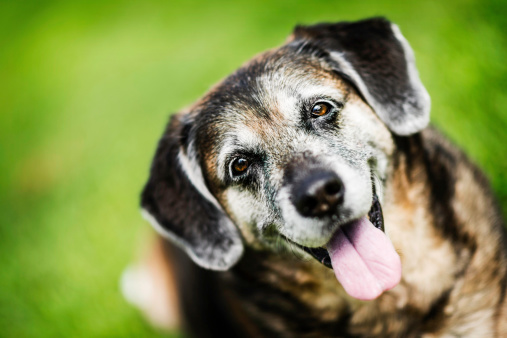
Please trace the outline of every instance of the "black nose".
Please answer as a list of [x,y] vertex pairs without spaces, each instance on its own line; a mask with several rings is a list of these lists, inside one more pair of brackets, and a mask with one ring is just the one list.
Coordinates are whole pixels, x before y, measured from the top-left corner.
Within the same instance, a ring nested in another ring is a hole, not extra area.
[[341,180],[335,173],[326,171],[322,172],[313,173],[308,177],[296,184],[293,191],[294,200],[293,201],[296,208],[301,215],[307,217],[320,217],[331,214],[336,211],[337,206],[343,201],[344,188]]

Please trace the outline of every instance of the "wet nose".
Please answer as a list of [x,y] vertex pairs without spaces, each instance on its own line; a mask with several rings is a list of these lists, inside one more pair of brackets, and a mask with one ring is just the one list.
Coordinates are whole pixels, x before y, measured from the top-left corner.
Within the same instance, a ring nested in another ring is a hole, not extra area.
[[343,202],[344,188],[342,181],[335,173],[326,171],[322,172],[314,173],[302,181],[294,187],[294,204],[297,210],[302,216],[309,217],[321,217],[334,213],[339,205]]

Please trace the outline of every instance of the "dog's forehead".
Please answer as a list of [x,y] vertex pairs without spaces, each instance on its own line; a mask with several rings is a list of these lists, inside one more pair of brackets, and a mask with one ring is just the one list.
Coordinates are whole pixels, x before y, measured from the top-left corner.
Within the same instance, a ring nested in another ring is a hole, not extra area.
[[200,143],[205,147],[204,151],[212,156],[217,154],[224,146],[233,144],[246,147],[265,142],[270,142],[283,131],[293,129],[300,123],[302,104],[311,100],[324,97],[339,100],[343,99],[346,94],[345,86],[326,64],[311,54],[302,54],[290,46],[286,46],[274,51],[270,51],[258,56],[227,78],[206,95],[198,104],[197,109],[199,113],[197,117]]

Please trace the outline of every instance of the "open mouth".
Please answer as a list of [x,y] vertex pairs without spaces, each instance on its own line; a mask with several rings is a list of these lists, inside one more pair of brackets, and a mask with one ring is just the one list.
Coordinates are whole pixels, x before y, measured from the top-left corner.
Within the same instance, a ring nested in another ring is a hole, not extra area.
[[[384,231],[384,224],[382,208],[377,195],[374,192],[373,197],[373,202],[370,210],[368,213],[368,217],[371,223],[378,229]],[[299,244],[292,242],[293,243],[312,256],[318,261],[327,267],[333,269],[331,262],[331,258],[327,249],[322,247],[315,248],[311,248],[303,246]]]
[[401,279],[401,259],[384,231],[384,225],[382,209],[378,197],[374,194],[371,208],[367,215],[343,225],[337,229],[325,247],[311,248],[296,244],[302,249],[311,255],[317,260],[334,271],[335,276],[349,295],[360,300],[371,300],[376,298],[399,283]]

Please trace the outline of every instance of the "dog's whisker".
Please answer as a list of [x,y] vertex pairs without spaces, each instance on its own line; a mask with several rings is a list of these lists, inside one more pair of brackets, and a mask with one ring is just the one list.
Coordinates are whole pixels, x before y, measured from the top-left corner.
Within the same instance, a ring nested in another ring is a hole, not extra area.
[[290,241],[286,238],[280,235],[279,238],[281,238],[286,245],[283,246],[285,247],[289,246],[288,247],[293,256],[297,259],[302,261],[306,261],[308,260],[300,251],[294,243]]

